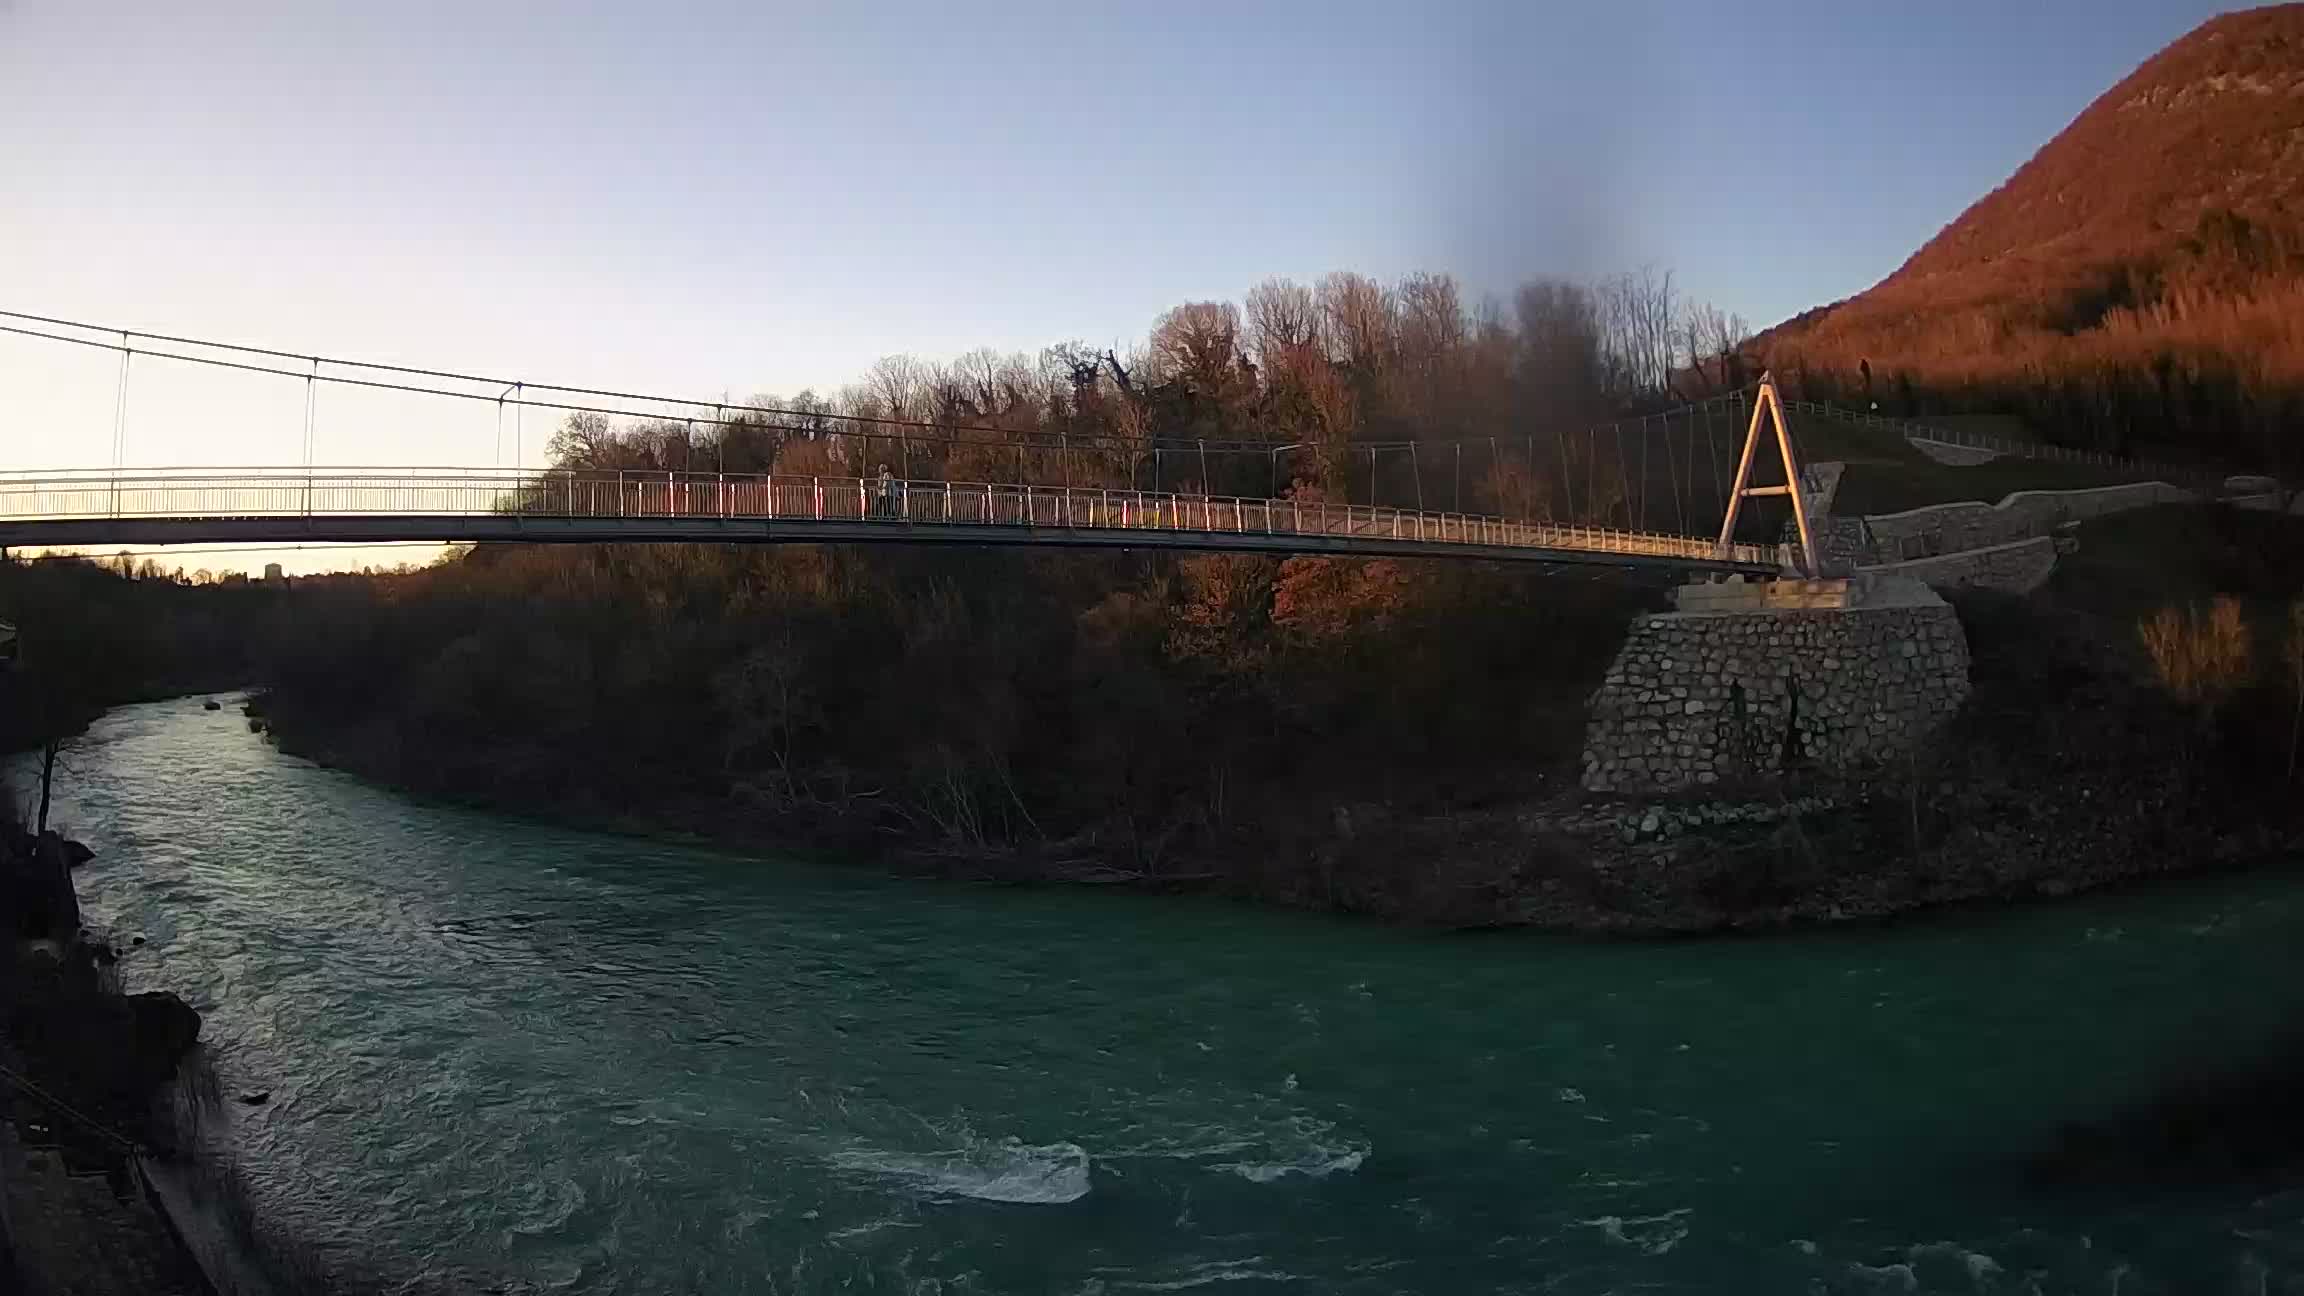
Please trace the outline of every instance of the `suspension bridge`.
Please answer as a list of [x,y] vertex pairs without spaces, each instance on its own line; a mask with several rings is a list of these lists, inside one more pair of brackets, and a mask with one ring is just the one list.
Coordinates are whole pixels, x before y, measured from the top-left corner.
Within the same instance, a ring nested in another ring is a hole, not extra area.
[[[101,468],[0,469],[0,547],[104,547],[208,543],[599,542],[832,543],[1149,548],[1595,564],[1770,576],[1808,570],[1807,546],[1738,538],[1737,507],[1750,496],[1789,496],[1801,538],[1808,522],[1791,487],[1756,485],[1755,463],[1781,458],[1782,481],[1797,480],[1795,452],[1771,386],[1640,420],[1569,431],[1448,441],[1352,442],[1333,447],[1010,430],[978,424],[675,398],[331,358],[0,311],[0,337],[23,339],[39,351],[115,354],[111,463]],[[525,431],[515,430],[514,464],[482,467],[332,466],[314,461],[322,389],[494,406],[499,459],[507,417],[517,430],[530,410],[677,430],[682,456],[673,466],[525,464]],[[155,365],[201,367],[302,389],[302,464],[142,468],[127,461],[137,377]],[[1284,488],[1280,458],[1288,452],[1336,455],[1347,500]],[[777,449],[797,441],[821,444],[838,473],[776,471]],[[1480,494],[1517,515],[1463,508],[1467,457]],[[1262,494],[1214,489],[1261,476]],[[1763,437],[1763,412],[1776,406],[1774,436]],[[0,372],[0,411],[11,379]]]

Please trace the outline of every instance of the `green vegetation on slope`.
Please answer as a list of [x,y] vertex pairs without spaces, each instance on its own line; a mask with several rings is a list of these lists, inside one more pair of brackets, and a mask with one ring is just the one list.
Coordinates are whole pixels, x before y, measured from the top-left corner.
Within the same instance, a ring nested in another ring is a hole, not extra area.
[[2018,491],[2082,489],[2160,479],[2152,470],[2005,456],[1976,465],[1941,464],[1915,448],[1895,429],[1804,410],[1795,412],[1791,421],[1799,452],[1810,461],[1840,461],[1847,465],[1835,498],[1834,513],[1846,517],[1891,513],[1938,504],[1969,501],[1993,504]]

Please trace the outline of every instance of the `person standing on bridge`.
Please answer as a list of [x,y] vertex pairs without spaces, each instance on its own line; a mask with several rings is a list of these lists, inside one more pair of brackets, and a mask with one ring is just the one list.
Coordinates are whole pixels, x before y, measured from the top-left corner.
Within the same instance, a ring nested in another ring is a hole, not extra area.
[[880,515],[892,519],[899,516],[898,503],[899,486],[888,465],[884,463],[879,466],[878,486],[879,490],[878,501]]

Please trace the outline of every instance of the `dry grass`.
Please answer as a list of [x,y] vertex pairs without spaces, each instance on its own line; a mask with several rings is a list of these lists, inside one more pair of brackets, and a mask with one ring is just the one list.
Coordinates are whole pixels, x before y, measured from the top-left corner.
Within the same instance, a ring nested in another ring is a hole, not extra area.
[[2190,705],[2211,709],[2253,681],[2252,637],[2239,600],[2219,594],[2208,607],[2168,607],[2139,623],[2139,633],[2158,680],[2171,695]]
[[2304,5],[2286,5],[2218,18],[2163,51],[2102,97],[1999,188],[1976,203],[1879,286],[1846,302],[1812,311],[1756,339],[1767,361],[1810,394],[1876,399],[1894,413],[2017,415],[2063,442],[2130,454],[2193,449],[2211,458],[2276,468],[2297,463],[2292,423],[2304,404],[2304,175],[2304,70],[2292,53],[2304,37]]

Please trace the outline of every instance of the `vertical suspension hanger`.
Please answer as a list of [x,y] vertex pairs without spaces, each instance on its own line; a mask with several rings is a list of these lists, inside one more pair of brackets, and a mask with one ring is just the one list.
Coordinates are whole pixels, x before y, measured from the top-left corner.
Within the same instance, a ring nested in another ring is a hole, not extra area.
[[320,361],[317,356],[309,358],[311,367],[307,377],[307,388],[304,415],[303,440],[303,465],[305,470],[304,497],[304,512],[308,518],[311,512],[312,481],[316,446],[316,390],[317,372]]
[[1629,480],[1622,438],[1623,426],[1620,422],[1614,427],[1613,436],[1619,467],[1619,476],[1621,495],[1621,504],[1625,517],[1626,529],[1633,529],[1631,520],[1635,501],[1635,495]]
[[1570,442],[1565,432],[1555,428],[1555,457],[1558,468],[1557,474],[1561,487],[1564,520],[1572,526],[1577,522],[1573,488],[1573,475],[1569,453]]
[[[1645,419],[1641,422],[1640,447],[1640,460],[1642,471],[1639,517],[1635,524],[1635,529],[1647,531],[1647,512],[1645,503],[1651,483],[1648,426],[1649,420]],[[1668,436],[1669,426],[1668,421],[1664,426]]]
[[124,465],[126,417],[128,389],[132,371],[133,348],[130,334],[124,331],[121,335],[121,357],[116,383],[115,419],[113,429],[111,452],[111,464],[116,474]]
[[508,384],[496,399],[495,440],[492,450],[491,467],[501,470],[504,466],[502,456],[502,435],[506,400],[516,389]]
[[1586,506],[1588,515],[1586,526],[1598,527],[1603,516],[1599,502],[1598,484],[1599,480],[1596,428],[1588,425],[1586,429],[1586,458],[1585,463],[1587,474]]
[[121,331],[121,360],[116,383],[115,420],[113,430],[111,453],[111,502],[113,516],[120,513],[120,476],[124,461],[127,401],[133,351],[130,333]]

